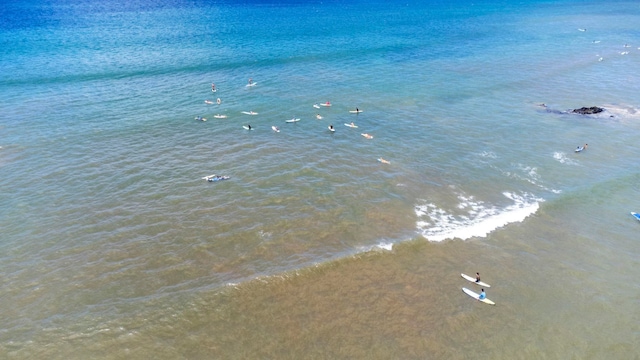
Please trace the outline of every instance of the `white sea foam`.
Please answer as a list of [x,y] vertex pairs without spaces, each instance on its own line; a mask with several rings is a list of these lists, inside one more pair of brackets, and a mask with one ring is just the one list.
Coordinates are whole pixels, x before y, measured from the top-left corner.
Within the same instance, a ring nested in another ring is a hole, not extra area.
[[536,167],[527,166],[520,164],[514,165],[521,171],[517,172],[505,171],[502,173],[507,177],[520,180],[525,181],[539,188],[550,192],[557,193],[562,192],[559,190],[551,189],[544,184],[539,175]]
[[391,251],[393,247],[393,243],[382,243],[382,242],[376,245],[377,248],[389,251]]
[[496,159],[497,157],[497,156],[494,152],[488,151],[484,151],[478,154],[482,157]]
[[377,244],[373,245],[366,245],[360,246],[356,248],[356,254],[365,253],[373,251],[379,251],[381,250],[390,251],[393,249],[394,243],[392,242],[387,242],[381,241]]
[[265,240],[268,240],[272,238],[272,232],[266,232],[262,230],[258,231],[258,235],[261,239]]
[[562,152],[554,152],[553,157],[554,159],[563,164],[572,165],[579,165],[579,163],[568,156],[566,153]]
[[569,161],[570,161],[567,157],[565,153],[561,152],[554,152],[553,157],[554,159],[563,164],[568,162]]
[[627,119],[640,120],[640,109],[632,105],[618,104],[606,104],[602,106],[607,110],[604,113],[607,118],[612,115],[619,119]]
[[524,176],[517,173],[508,173],[508,175],[514,178],[518,178],[526,181],[532,184],[537,185],[540,177],[537,172],[537,167],[526,166],[521,164],[517,164],[517,167]]
[[463,215],[453,215],[433,204],[420,205],[415,208],[416,215],[421,219],[417,222],[417,227],[421,234],[430,241],[438,242],[447,239],[458,238],[464,240],[474,237],[484,237],[494,230],[510,223],[520,222],[530,215],[536,212],[542,199],[536,198],[528,194],[522,196],[506,192],[502,194],[514,202],[513,204],[503,208],[496,207],[476,200],[472,197],[459,196],[460,202],[457,207],[467,213]]

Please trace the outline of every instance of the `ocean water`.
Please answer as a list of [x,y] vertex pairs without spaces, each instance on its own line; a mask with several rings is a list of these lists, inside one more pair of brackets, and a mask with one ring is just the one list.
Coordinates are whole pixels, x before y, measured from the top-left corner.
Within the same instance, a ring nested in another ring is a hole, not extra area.
[[[632,1],[411,2],[317,1],[256,2],[223,1],[35,1],[7,2],[0,12],[0,359],[441,359],[635,359],[640,352],[640,287],[637,283],[640,225],[628,212],[640,210],[640,161],[636,156],[640,134],[640,4]],[[480,290],[458,275],[480,272],[495,307],[477,303],[460,291],[462,287]],[[607,111],[590,117],[566,113],[582,106],[601,106]],[[232,177],[212,184],[201,178],[215,173]],[[589,143],[586,151],[575,153],[575,147]]]

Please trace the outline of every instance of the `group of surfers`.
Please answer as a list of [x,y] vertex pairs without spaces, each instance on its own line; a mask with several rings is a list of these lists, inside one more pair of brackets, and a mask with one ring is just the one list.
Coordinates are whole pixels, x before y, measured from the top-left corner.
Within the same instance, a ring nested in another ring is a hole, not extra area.
[[[368,139],[373,139],[373,136],[367,133],[360,134]],[[212,92],[217,92],[216,88],[215,83],[211,83],[211,88]],[[328,100],[327,102],[321,104],[322,106],[329,107],[332,105]],[[334,127],[331,123],[328,128],[332,132],[336,132]],[[248,81],[248,86],[253,85],[253,81],[250,77]],[[348,125],[354,129],[356,126],[353,121]],[[253,129],[251,125],[248,123],[246,127],[249,131]],[[389,164],[390,162],[386,160],[382,159],[380,161],[383,163]],[[356,106],[355,114],[362,112]],[[209,104],[213,104],[213,102],[205,99],[205,103]],[[320,114],[317,114],[316,117],[319,120],[323,118]],[[221,103],[221,99],[217,97],[217,104],[220,105]],[[276,126],[274,130],[278,131],[279,130]],[[318,108],[320,106],[314,105],[314,107]]]
[[[486,298],[486,294],[484,289],[481,289],[481,294],[480,292],[478,300],[484,300]],[[479,272],[476,273],[476,278],[475,282],[478,283],[481,281]]]

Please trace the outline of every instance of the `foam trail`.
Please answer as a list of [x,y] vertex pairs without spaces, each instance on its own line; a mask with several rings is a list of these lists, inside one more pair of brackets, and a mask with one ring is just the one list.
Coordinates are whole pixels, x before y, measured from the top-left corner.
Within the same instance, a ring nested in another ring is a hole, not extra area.
[[579,163],[568,157],[566,153],[562,152],[554,152],[553,157],[554,159],[563,164],[572,165],[578,165]]

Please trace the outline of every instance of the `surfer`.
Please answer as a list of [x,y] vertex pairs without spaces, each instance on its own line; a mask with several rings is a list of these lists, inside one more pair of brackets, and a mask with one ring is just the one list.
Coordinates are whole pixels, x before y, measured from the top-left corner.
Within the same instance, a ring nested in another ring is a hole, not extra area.
[[215,182],[223,180],[226,180],[230,178],[229,176],[222,176],[214,175],[214,176],[207,179],[207,181],[211,182]]
[[478,271],[476,274],[476,278],[475,282],[478,283],[481,281],[480,276]]
[[221,103],[221,99],[220,98],[216,98],[218,99],[216,100],[218,105],[222,104]]
[[486,298],[486,294],[484,290],[485,289],[482,289],[478,299],[481,300],[487,299]]
[[330,124],[329,127],[330,130],[333,131],[334,131],[334,128],[332,124]]
[[252,78],[249,78],[248,83],[248,85],[251,85],[253,83]]
[[247,126],[250,131],[252,128],[250,124],[247,125]]
[[213,82],[211,86],[212,92],[216,92],[215,84]]
[[354,122],[351,122],[350,125],[351,127],[355,127],[355,126]]

